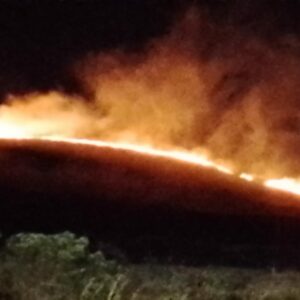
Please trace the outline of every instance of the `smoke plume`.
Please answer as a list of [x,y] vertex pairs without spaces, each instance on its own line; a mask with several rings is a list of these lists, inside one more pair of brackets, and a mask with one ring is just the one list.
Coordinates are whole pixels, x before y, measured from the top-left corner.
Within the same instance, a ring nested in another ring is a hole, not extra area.
[[249,172],[265,177],[289,176],[300,177],[300,154],[298,150],[300,146],[300,101],[300,59],[299,55],[300,41],[295,35],[285,34],[268,39],[228,24],[221,26],[215,22],[204,12],[192,7],[169,31],[166,36],[150,41],[142,51],[133,53],[119,50],[108,53],[90,53],[73,66],[72,70],[89,99],[84,99],[84,96],[69,96],[56,91],[46,94],[32,94],[21,97],[10,95],[0,109],[0,131],[6,130],[5,124],[17,124],[28,134],[36,136],[54,135],[73,137],[96,138],[113,141],[121,141],[151,145],[166,148],[179,148],[195,151],[204,149],[212,159],[224,161],[233,166],[237,172]]

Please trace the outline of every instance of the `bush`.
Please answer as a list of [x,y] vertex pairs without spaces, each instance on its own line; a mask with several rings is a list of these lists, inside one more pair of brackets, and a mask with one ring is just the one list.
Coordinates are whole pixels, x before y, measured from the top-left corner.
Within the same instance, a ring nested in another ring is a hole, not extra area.
[[157,300],[282,300],[293,300],[300,299],[300,273],[287,271],[279,273],[274,270],[254,270],[212,267],[193,268],[189,267],[151,264],[137,265],[125,265],[106,259],[101,252],[89,253],[89,241],[85,238],[79,238],[69,232],[56,235],[30,234],[19,234],[8,239],[0,252],[0,300]]
[[100,251],[92,254],[88,250],[88,240],[85,238],[77,238],[72,234],[68,232],[56,235],[30,234],[19,234],[11,238],[7,241],[6,246],[2,251],[1,258],[0,279],[2,298],[9,296],[9,299],[20,299],[24,300],[45,299],[98,299],[109,293],[111,287],[122,270],[116,263],[105,260]]

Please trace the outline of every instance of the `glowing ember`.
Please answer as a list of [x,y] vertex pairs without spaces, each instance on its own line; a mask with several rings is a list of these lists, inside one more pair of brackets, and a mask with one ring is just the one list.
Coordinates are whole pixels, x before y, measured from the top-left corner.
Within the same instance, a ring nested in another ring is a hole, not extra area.
[[254,176],[246,173],[241,173],[239,177],[242,179],[243,179],[250,182],[254,180]]

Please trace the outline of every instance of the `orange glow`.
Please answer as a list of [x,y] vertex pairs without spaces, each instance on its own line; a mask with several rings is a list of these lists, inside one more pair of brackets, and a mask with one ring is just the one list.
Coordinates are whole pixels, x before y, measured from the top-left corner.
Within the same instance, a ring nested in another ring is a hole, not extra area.
[[[181,151],[172,149],[166,150],[158,149],[148,145],[141,145],[123,142],[114,142],[90,139],[64,137],[51,135],[49,136],[31,136],[28,132],[28,128],[19,126],[16,124],[6,124],[0,121],[0,139],[8,139],[6,138],[25,140],[32,139],[41,140],[62,142],[85,145],[92,145],[98,147],[103,147],[131,151],[148,155],[169,158],[197,165],[204,167],[211,168],[228,175],[234,175],[245,181],[254,181],[258,179],[255,176],[247,173],[236,174],[233,170],[226,166],[213,162],[204,155],[187,151]],[[295,194],[300,196],[300,182],[298,182],[294,179],[288,178],[283,178],[281,179],[266,179],[263,183],[266,187],[280,190]]]
[[267,187],[284,191],[287,191],[297,195],[300,195],[300,181],[290,178],[283,178],[281,179],[270,179],[265,181],[264,183]]
[[162,157],[174,159],[198,165],[215,169],[219,171],[230,175],[235,173],[231,169],[225,166],[217,164],[209,160],[209,159],[202,155],[186,151],[170,150],[164,150],[156,149],[150,146],[137,145],[123,142],[110,142],[97,140],[81,139],[71,138],[49,137],[44,137],[43,140],[58,141],[67,142],[76,144],[91,145],[99,147],[106,147],[115,149],[126,150],[132,151],[149,155]]
[[[20,96],[8,95],[6,99],[1,99],[0,112],[0,139],[37,139],[120,149],[173,159],[216,170],[229,176],[234,176],[239,180],[263,185],[268,188],[300,195],[300,175],[292,179],[290,174],[295,174],[300,168],[300,160],[296,150],[299,144],[299,137],[295,132],[298,119],[299,71],[299,62],[285,54],[279,46],[278,52],[260,40],[243,38],[237,34],[238,42],[218,40],[219,30],[215,30],[204,16],[195,9],[190,9],[182,20],[175,24],[169,34],[154,40],[140,53],[131,54],[120,51],[87,55],[70,67],[83,95],[89,95],[88,100],[82,96],[68,95],[55,90],[44,94],[38,92]],[[206,61],[204,53],[215,43],[217,48],[213,55]],[[242,49],[240,55],[232,55],[236,50],[236,44]],[[255,56],[262,59],[255,63]]]
[[[98,147],[106,147],[116,149],[132,151],[149,155],[174,159],[208,168],[214,169],[227,175],[233,175],[245,181],[262,183],[265,187],[284,191],[298,195],[300,195],[300,182],[292,178],[273,179],[246,173],[240,173],[236,171],[233,163],[231,161],[229,167],[228,162],[216,161],[209,156],[207,151],[196,150],[189,150],[173,145],[163,144],[160,146],[155,143],[150,142],[146,143],[141,139],[132,139],[130,134],[123,134],[119,136],[112,136],[107,139],[93,138],[80,138],[74,137],[74,133],[83,127],[81,121],[83,115],[77,114],[65,117],[64,112],[59,106],[58,112],[56,106],[53,112],[47,106],[48,97],[42,98],[42,110],[45,115],[53,114],[55,118],[51,119],[44,117],[40,119],[36,118],[36,114],[34,109],[29,105],[18,104],[17,109],[14,106],[11,110],[4,106],[0,107],[0,138],[5,139],[34,139],[65,142],[74,144],[91,145]],[[58,95],[54,93],[53,95],[57,97]],[[28,109],[29,113],[25,111]]]
[[[289,147],[278,141],[291,141],[290,137],[283,134],[284,130],[273,130],[269,128],[278,128],[274,124],[285,119],[287,112],[281,117],[281,109],[273,108],[276,113],[265,115],[271,110],[263,103],[275,103],[262,88],[254,89],[238,101],[229,101],[233,95],[238,95],[245,89],[240,86],[233,87],[236,80],[224,80],[228,71],[224,72],[218,63],[206,66],[198,57],[198,38],[193,52],[193,42],[187,40],[189,47],[185,47],[181,30],[186,31],[184,21],[177,36],[176,29],[170,36],[157,41],[150,47],[146,54],[139,57],[119,54],[88,56],[76,70],[79,80],[92,99],[87,100],[77,96],[66,95],[57,91],[52,91],[45,94],[37,93],[20,96],[9,95],[0,106],[0,139],[37,139],[120,149],[173,159],[212,169],[244,181],[262,184],[267,188],[281,190],[300,196],[300,179],[288,177],[287,171],[294,175],[300,162],[294,164],[295,158],[284,154]],[[187,18],[189,27],[193,18]],[[276,119],[270,120],[274,114]]]
[[254,176],[246,173],[241,173],[239,176],[240,178],[250,182],[254,180]]
[[[151,145],[135,144],[135,143],[120,141],[106,141],[95,139],[75,138],[52,134],[48,135],[42,134],[53,128],[46,122],[42,123],[28,122],[24,123],[24,119],[11,117],[7,118],[0,118],[0,139],[34,139],[72,143],[73,144],[92,145],[98,147],[104,147],[116,149],[132,151],[149,155],[174,159],[204,167],[211,168],[228,175],[234,175],[245,181],[259,181],[255,175],[244,173],[237,174],[234,169],[209,159],[206,155],[194,151],[180,150],[174,147],[171,149],[160,149]],[[298,195],[300,195],[300,182],[291,178],[284,178],[280,179],[266,179],[262,181],[265,187],[284,191]]]

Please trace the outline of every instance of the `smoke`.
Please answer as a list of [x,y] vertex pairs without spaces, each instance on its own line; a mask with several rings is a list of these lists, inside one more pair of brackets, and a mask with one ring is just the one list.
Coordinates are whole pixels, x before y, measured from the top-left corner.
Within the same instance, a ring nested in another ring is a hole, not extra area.
[[229,24],[221,27],[202,11],[192,7],[173,27],[167,36],[149,42],[142,53],[132,53],[117,51],[106,53],[91,53],[72,67],[73,72],[90,99],[86,100],[83,96],[68,96],[58,92],[52,92],[48,94],[33,94],[22,97],[10,96],[0,108],[0,131],[6,130],[5,124],[17,124],[27,133],[36,136],[52,135],[90,138],[146,144],[161,147],[183,148],[188,150],[205,149],[213,159],[229,162],[238,171],[248,172],[267,177],[282,176],[299,176],[300,156],[299,152],[300,140],[299,134],[300,90],[299,79],[300,72],[299,41],[296,36],[283,34],[269,40]]

